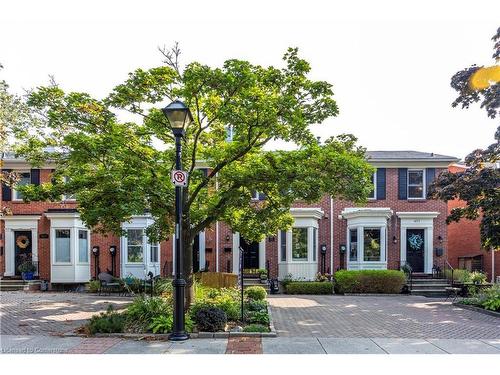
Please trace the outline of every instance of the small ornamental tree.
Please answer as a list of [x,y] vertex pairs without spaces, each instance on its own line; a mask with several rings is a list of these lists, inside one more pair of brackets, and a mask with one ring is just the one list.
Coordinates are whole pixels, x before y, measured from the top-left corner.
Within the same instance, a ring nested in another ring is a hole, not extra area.
[[[453,209],[447,219],[448,223],[455,221],[457,222],[463,218],[473,220],[481,217],[480,231],[482,245],[487,248],[500,250],[500,127],[498,127],[495,134],[495,142],[485,149],[477,149],[470,153],[465,160],[467,168],[464,172],[454,173],[447,172],[440,174],[433,184],[429,192],[430,197],[446,201],[459,198],[467,204],[463,207],[458,207]],[[471,103],[480,102],[490,118],[495,119],[500,117],[500,66],[496,65],[487,68],[476,66],[468,67],[452,76],[451,86],[460,93],[452,105],[454,107],[460,105],[464,108],[468,108]],[[493,39],[495,44],[493,57],[496,61],[500,61],[500,27]]]
[[[217,221],[224,221],[249,240],[258,240],[290,226],[292,222],[289,210],[294,201],[317,202],[324,194],[361,203],[369,193],[372,168],[365,162],[365,150],[356,145],[356,138],[351,135],[333,137],[321,143],[311,134],[310,125],[319,124],[338,113],[330,83],[308,79],[310,64],[298,56],[297,49],[289,49],[283,58],[284,68],[265,67],[234,59],[226,61],[221,68],[213,68],[194,61],[182,69],[178,62],[179,50],[176,45],[172,50],[162,50],[166,64],[149,70],[138,69],[131,73],[125,82],[115,87],[107,98],[97,99],[80,92],[65,92],[55,84],[38,88],[29,94],[28,103],[39,115],[41,120],[36,126],[16,126],[16,151],[35,165],[51,160],[56,167],[53,181],[39,186],[29,185],[22,188],[26,200],[58,200],[62,193],[76,195],[82,221],[94,231],[121,233],[121,224],[135,215],[149,212],[156,222],[146,230],[149,236],[157,240],[164,240],[173,234],[174,210],[174,188],[169,178],[174,165],[173,135],[169,124],[161,112],[161,107],[178,98],[189,106],[194,118],[182,141],[184,169],[189,173],[188,184],[184,190],[183,249],[190,249],[197,233]],[[263,148],[272,140],[291,141],[298,146],[292,151],[268,151]],[[185,250],[183,255],[185,275],[189,285],[192,280],[192,251]],[[134,114],[137,121],[122,121],[119,116],[124,110]],[[251,198],[255,190],[265,195],[265,200],[254,202]],[[209,168],[206,174],[198,168],[201,162]],[[47,146],[54,146],[54,152],[48,151]],[[228,140],[228,128],[233,135]],[[192,295],[187,290],[188,302]]]

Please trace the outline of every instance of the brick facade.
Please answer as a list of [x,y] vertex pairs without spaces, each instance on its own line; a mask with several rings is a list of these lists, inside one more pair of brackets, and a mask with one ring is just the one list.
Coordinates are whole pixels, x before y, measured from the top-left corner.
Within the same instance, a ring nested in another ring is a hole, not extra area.
[[[445,222],[448,210],[447,204],[440,201],[398,199],[398,167],[386,167],[386,198],[378,200],[371,200],[364,206],[369,208],[382,207],[392,209],[392,215],[387,222],[387,267],[393,269],[400,268],[400,221],[395,212],[437,212],[438,216],[433,219],[433,229],[432,248],[441,248],[445,251],[441,257],[435,257],[433,261],[438,262],[448,256],[447,249],[452,242],[448,240],[448,229]],[[296,202],[292,208],[316,208],[322,211],[322,217],[317,219],[318,231],[317,254],[317,272],[332,273],[347,266],[346,258],[347,254],[341,254],[340,245],[346,245],[347,220],[339,217],[346,207],[356,207],[352,203],[338,200],[332,200],[326,195],[321,201],[315,204]],[[233,264],[233,233],[230,227],[224,223],[220,222],[211,226],[205,230],[205,265],[200,263],[200,268],[207,266],[210,271],[231,272],[236,271],[238,266]],[[13,215],[41,215],[38,225],[38,235],[50,233],[50,221],[44,214],[50,209],[75,209],[77,205],[73,202],[33,202],[29,203],[5,201],[1,203],[12,210]],[[115,274],[122,277],[120,269],[121,242],[118,236],[91,233],[91,247],[99,245],[99,271],[111,271],[111,257],[108,247],[117,246]],[[265,238],[266,264],[273,278],[278,276],[279,265],[278,258],[280,244],[277,235]],[[37,236],[40,267],[40,278],[50,280],[50,238],[41,238]],[[173,240],[169,239],[160,243],[160,273],[165,276],[171,275],[173,270]],[[0,220],[0,244],[5,250],[5,222]],[[41,173],[40,183],[50,181],[51,170],[45,168]],[[90,254],[90,275],[95,278],[95,258]],[[5,256],[3,253],[0,257],[0,276],[5,272]],[[325,255],[320,252],[322,245],[327,246]],[[446,168],[436,168],[436,175],[440,172]]]

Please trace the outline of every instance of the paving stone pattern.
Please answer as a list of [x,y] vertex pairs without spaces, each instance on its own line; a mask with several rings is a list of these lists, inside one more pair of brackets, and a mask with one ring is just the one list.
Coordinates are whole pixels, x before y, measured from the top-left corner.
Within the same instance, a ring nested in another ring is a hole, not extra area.
[[0,292],[0,334],[5,335],[51,335],[71,332],[85,323],[94,314],[105,311],[110,304],[118,310],[129,304],[133,298],[127,297],[104,296],[82,293],[61,293],[39,292],[35,293],[15,292]]
[[500,339],[500,318],[456,307],[443,299],[429,298],[417,296],[296,296],[276,295],[269,298],[274,324],[279,336],[301,337],[372,338],[382,337],[387,338],[457,339]]

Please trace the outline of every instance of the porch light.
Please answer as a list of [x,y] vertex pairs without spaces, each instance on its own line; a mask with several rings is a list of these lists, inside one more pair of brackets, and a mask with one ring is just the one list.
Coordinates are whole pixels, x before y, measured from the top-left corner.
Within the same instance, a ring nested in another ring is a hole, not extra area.
[[227,243],[228,242],[230,241],[230,235],[226,235],[225,239]]
[[93,252],[94,256],[98,256],[99,252],[99,246],[94,246],[92,249],[92,254]]
[[189,125],[193,120],[192,114],[187,106],[183,102],[179,100],[175,100],[166,107],[162,109],[162,111],[168,120],[172,128],[172,130],[175,136],[180,135],[184,135],[185,131],[185,127]]
[[443,242],[443,238],[440,234],[438,237],[438,240],[441,245]]
[[393,243],[396,244],[397,243],[397,239],[396,236],[393,236]]
[[114,255],[116,252],[116,246],[113,245],[109,247],[109,251],[111,255]]

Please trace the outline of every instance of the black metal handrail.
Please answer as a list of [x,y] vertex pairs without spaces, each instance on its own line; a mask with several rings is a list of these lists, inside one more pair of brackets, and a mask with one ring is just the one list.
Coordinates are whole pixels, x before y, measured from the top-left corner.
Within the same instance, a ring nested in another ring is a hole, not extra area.
[[[444,277],[447,281],[449,284],[453,286],[454,282],[454,269],[448,261],[448,260],[445,259],[444,261],[444,265],[443,269]],[[449,270],[448,272],[446,271]]]

